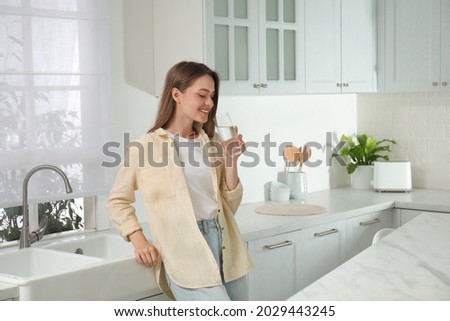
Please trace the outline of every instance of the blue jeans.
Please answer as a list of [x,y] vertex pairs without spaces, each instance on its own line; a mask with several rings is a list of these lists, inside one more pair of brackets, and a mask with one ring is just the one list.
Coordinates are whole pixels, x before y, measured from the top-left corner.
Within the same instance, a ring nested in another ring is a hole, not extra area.
[[[166,274],[168,284],[177,301],[230,301],[231,299],[227,291],[227,288],[232,282],[216,286],[201,288],[186,288],[179,286],[172,281],[167,273]],[[218,223],[214,218],[209,220],[205,220],[197,221],[199,228],[208,244],[216,261],[220,268],[223,284],[222,257],[222,246],[221,229]]]

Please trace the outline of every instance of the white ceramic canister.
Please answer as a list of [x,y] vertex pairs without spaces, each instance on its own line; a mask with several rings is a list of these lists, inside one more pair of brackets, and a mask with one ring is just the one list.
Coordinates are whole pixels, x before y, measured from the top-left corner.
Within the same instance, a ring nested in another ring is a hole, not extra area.
[[307,181],[305,172],[290,172],[284,171],[278,173],[278,181],[283,183],[287,185],[291,188],[290,199],[300,199],[304,197],[307,192]]

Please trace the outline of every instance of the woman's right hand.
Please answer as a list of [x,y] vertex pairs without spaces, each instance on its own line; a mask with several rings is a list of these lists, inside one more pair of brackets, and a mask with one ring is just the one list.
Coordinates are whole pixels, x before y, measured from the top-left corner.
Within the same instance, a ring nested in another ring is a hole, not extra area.
[[147,240],[145,236],[141,230],[137,230],[128,236],[130,240],[134,246],[135,250],[135,256],[138,263],[150,268],[155,267],[158,257],[158,252],[156,248]]

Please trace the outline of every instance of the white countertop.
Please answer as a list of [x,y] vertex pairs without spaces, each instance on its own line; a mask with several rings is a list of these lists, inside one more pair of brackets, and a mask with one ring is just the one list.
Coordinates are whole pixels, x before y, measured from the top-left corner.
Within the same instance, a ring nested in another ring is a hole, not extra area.
[[4,283],[0,283],[0,301],[4,300],[8,300],[14,298],[18,298],[19,296],[19,287],[16,285],[8,284]]
[[450,300],[450,216],[436,213],[423,213],[399,228],[375,244],[343,264],[320,279],[293,296],[288,300],[387,300],[391,301],[400,300],[426,300],[431,301]]
[[[255,212],[255,208],[262,205],[272,203],[270,202],[262,202],[246,204],[242,204],[235,216],[244,239],[247,241],[293,231],[316,225],[335,221],[376,211],[389,209],[394,207],[399,208],[439,212],[450,212],[450,191],[427,189],[414,189],[408,193],[379,193],[372,190],[360,190],[348,188],[335,189],[308,193],[303,201],[304,203],[325,206],[329,211],[323,214],[303,216],[283,216],[259,214]],[[302,202],[299,200],[290,200],[289,203]]]

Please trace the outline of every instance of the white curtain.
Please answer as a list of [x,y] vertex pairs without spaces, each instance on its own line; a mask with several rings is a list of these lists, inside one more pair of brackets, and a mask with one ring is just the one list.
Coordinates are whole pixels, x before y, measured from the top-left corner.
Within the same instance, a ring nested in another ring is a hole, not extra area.
[[111,129],[109,60],[108,27],[108,13],[107,0],[0,0],[0,207],[16,206],[22,204],[22,185],[24,176],[33,167],[40,164],[49,164],[57,166],[67,174],[74,190],[74,194],[66,195],[63,182],[56,173],[48,170],[37,172],[30,180],[29,195],[30,203],[67,198],[97,195],[109,192],[110,177],[102,166],[102,146],[108,140]]

